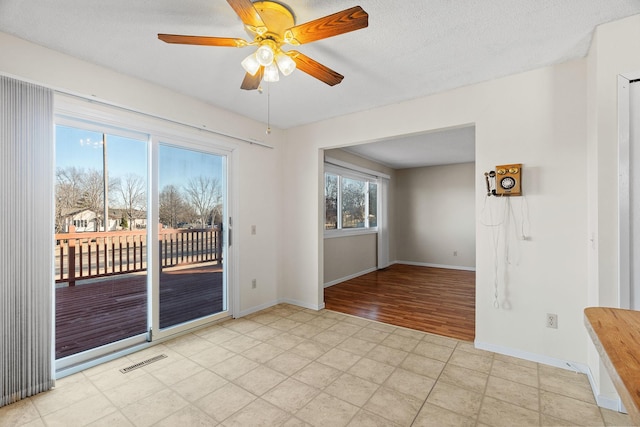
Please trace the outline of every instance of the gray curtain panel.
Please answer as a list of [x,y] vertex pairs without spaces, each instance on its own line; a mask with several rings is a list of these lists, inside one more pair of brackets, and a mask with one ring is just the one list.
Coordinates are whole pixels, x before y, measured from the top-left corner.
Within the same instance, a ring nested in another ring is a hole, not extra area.
[[0,75],[0,332],[0,407],[51,388],[53,384],[52,359],[52,264],[54,160],[53,93],[48,89]]

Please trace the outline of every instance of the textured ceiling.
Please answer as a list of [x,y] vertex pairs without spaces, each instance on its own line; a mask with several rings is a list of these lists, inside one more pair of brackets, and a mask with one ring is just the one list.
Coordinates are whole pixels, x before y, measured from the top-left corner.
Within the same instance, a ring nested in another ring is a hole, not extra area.
[[[303,23],[357,5],[362,6],[369,14],[369,28],[300,46],[296,49],[344,75],[343,83],[331,87],[299,71],[269,86],[272,126],[284,129],[420,97],[458,87],[581,57],[587,53],[594,29],[599,24],[640,13],[640,0],[399,0],[290,0],[286,2],[295,13],[297,23]],[[239,62],[253,49],[176,45],[165,44],[157,39],[157,32],[247,38],[241,22],[225,0],[0,0],[0,30],[43,46],[152,82],[259,121],[266,122],[267,94],[238,89],[244,74]]]

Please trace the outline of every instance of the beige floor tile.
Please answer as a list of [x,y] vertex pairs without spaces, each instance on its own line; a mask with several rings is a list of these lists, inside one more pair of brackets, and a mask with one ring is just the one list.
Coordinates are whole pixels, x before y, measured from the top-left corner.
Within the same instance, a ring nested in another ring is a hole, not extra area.
[[232,330],[241,334],[245,334],[260,327],[262,325],[249,319],[243,318],[236,319],[232,319],[222,323],[222,326],[228,329]]
[[395,427],[399,424],[394,423],[389,420],[378,415],[372,413],[368,411],[361,409],[353,418],[348,425],[348,427]]
[[256,399],[256,396],[234,384],[228,383],[200,399],[194,403],[198,408],[220,423]]
[[443,381],[453,385],[455,385],[480,393],[484,393],[488,378],[488,374],[487,374],[470,369],[451,364],[447,364],[440,375],[437,381]]
[[206,368],[210,368],[225,360],[229,359],[235,355],[235,353],[219,346],[215,345],[194,355],[190,357],[191,360],[197,363]]
[[444,368],[445,363],[434,359],[432,359],[414,354],[409,354],[404,360],[400,366],[404,369],[422,375],[435,379],[437,379]]
[[348,372],[355,375],[378,384],[382,384],[395,369],[393,366],[364,357],[351,367]]
[[288,316],[289,319],[300,322],[307,322],[316,318],[318,314],[312,314],[307,311],[303,310],[300,311]]
[[219,424],[211,417],[198,408],[193,405],[189,405],[180,409],[162,420],[156,424],[154,424],[154,427],[199,426],[215,426]]
[[111,413],[106,416],[88,424],[87,423],[87,427],[115,427],[113,426],[122,427],[131,427],[135,425],[127,419],[120,411],[116,411]]
[[211,346],[211,342],[203,338],[192,333],[193,334],[188,334],[169,341],[164,344],[169,348],[181,354],[186,357],[189,357],[202,351],[210,347]]
[[335,332],[328,330],[326,330],[314,336],[313,336],[312,340],[320,343],[330,347],[334,347],[349,338],[348,336]]
[[[77,402],[80,402],[88,397],[94,396],[100,393],[94,384],[82,373],[79,373],[57,381],[54,388],[44,393],[36,395],[31,398],[30,403],[34,405],[40,415],[45,415]],[[113,372],[101,373],[108,376],[115,375]]]
[[258,363],[265,363],[275,357],[283,353],[285,350],[268,343],[261,343],[243,352],[242,351],[242,355]]
[[394,335],[397,335],[409,338],[411,338],[419,340],[419,341],[424,339],[425,333],[420,331],[415,330],[401,327],[397,327],[393,332]]
[[514,364],[525,367],[536,369],[538,368],[538,363],[531,361],[510,356],[496,353],[494,356],[494,360],[498,360],[504,362]]
[[325,393],[321,393],[315,397],[306,405],[296,413],[296,416],[302,420],[316,427],[334,426],[339,427],[346,426],[358,411],[358,407]]
[[373,329],[391,334],[395,332],[397,329],[397,327],[388,324],[375,321],[366,321],[368,320],[358,318],[359,321],[361,326],[366,326]]
[[157,392],[165,388],[165,384],[151,374],[147,373],[119,386],[106,390],[102,393],[117,407],[122,408],[140,400],[147,396]]
[[609,409],[600,408],[601,413],[604,419],[606,426],[632,426],[633,424],[631,418],[628,414],[621,413],[617,411],[607,410]]
[[576,424],[597,426],[598,425],[604,426],[604,421],[599,409],[596,405],[590,404],[580,400],[571,398],[554,393],[540,390],[541,408],[541,412],[547,415],[557,418],[569,421]]
[[309,324],[326,330],[331,327],[339,323],[339,321],[335,319],[324,317],[326,316],[320,316],[307,322]]
[[227,384],[227,380],[208,370],[205,370],[172,385],[172,389],[178,393],[189,402],[193,402]]
[[393,333],[386,337],[381,343],[381,345],[405,351],[410,352],[417,346],[420,341],[416,339],[399,335]]
[[254,315],[251,315],[250,319],[256,322],[260,323],[264,325],[267,325],[281,319],[281,316],[279,316],[269,312],[268,312],[263,311],[258,314]]
[[417,415],[422,405],[423,401],[413,397],[386,387],[380,387],[367,403],[362,408],[402,426],[409,426]]
[[475,419],[479,411],[483,395],[460,387],[443,382],[438,381],[427,399],[427,402],[467,417]]
[[445,337],[432,334],[426,333],[422,339],[423,341],[449,347],[454,348],[456,347],[459,341],[452,338]]
[[250,337],[246,335],[241,335],[237,337],[220,344],[220,346],[236,353],[240,353],[249,349],[261,343],[259,340]]
[[397,368],[389,377],[384,384],[384,386],[394,390],[411,396],[417,399],[424,401],[435,384],[435,380],[431,378],[409,371],[399,368]]
[[314,397],[319,394],[319,390],[302,382],[289,378],[272,389],[261,397],[272,404],[290,413],[294,413],[303,407]]
[[290,334],[302,337],[302,338],[309,339],[326,330],[316,326],[308,324],[302,324],[288,331]]
[[[131,361],[127,359],[118,359],[119,364],[117,368],[113,368],[107,371],[103,371],[95,375],[87,377],[95,387],[102,391],[104,391],[127,383],[140,376],[146,375],[147,371],[144,368],[131,371],[125,374],[124,374],[118,370],[124,368],[130,365]],[[167,362],[167,359],[165,359],[157,363]]]
[[281,334],[282,332],[276,329],[272,328],[268,326],[262,326],[258,328],[245,334],[246,335],[252,338],[257,339],[262,341],[266,341],[277,336]]
[[411,427],[470,427],[475,426],[475,420],[432,404],[429,403],[425,403]]
[[562,420],[548,415],[541,412],[540,417],[540,426],[551,427],[563,427],[578,426],[578,425],[565,420]]
[[214,344],[218,345],[237,337],[241,335],[240,333],[234,331],[224,327],[218,325],[213,327],[197,331],[193,333],[209,341]]
[[344,373],[332,383],[325,388],[324,391],[325,392],[359,407],[366,403],[379,387],[377,384],[348,373]]
[[350,337],[335,347],[358,355],[363,356],[367,354],[370,350],[374,348],[377,344],[357,338]]
[[163,369],[156,370],[151,373],[153,376],[167,385],[171,385],[175,383],[205,370],[200,364],[188,359],[181,360],[173,361],[165,366]]
[[355,354],[341,349],[333,348],[327,352],[316,359],[318,363],[319,362],[337,369],[342,371],[346,371],[354,365],[361,357]]
[[63,427],[72,426],[83,426],[100,419],[118,410],[104,395],[99,394],[88,398],[70,405],[61,406],[59,410],[42,417],[47,426],[55,427],[59,426]]
[[257,396],[260,396],[286,379],[286,376],[270,368],[260,364],[259,366],[235,380],[234,383],[249,391]]
[[340,322],[333,325],[327,329],[327,331],[340,333],[340,334],[348,336],[352,336],[353,335],[362,329],[362,326],[352,324],[345,322]]
[[378,345],[367,353],[366,357],[392,366],[397,366],[402,363],[409,353],[405,351],[389,347],[382,345]]
[[478,418],[478,422],[497,427],[528,426],[539,426],[539,412],[517,406],[485,395]]
[[[40,421],[40,414],[33,403],[31,397],[0,408],[0,426],[5,427],[22,425],[31,422]],[[45,392],[37,396],[43,396],[50,392]]]
[[453,352],[453,348],[423,341],[420,341],[415,347],[412,352],[419,355],[444,362],[447,362]]
[[530,386],[535,387],[539,387],[539,381],[537,369],[525,367],[497,360],[494,361],[491,371],[491,375]]
[[210,368],[216,374],[226,379],[231,381],[243,375],[251,370],[256,368],[259,364],[241,355],[236,355]]
[[337,379],[342,373],[342,371],[318,362],[312,362],[290,377],[307,384],[319,388],[323,388],[327,386]]
[[378,323],[364,319],[362,318],[349,315],[345,315],[340,319],[339,320],[344,322],[358,326],[364,327],[367,326],[372,327],[376,327],[374,326],[379,324]]
[[568,371],[563,369],[548,367],[541,367],[539,371],[539,377],[540,389],[553,392],[574,398],[582,400],[588,403],[596,404],[595,398],[588,379],[586,375],[572,371]]
[[468,353],[474,354],[480,356],[491,358],[493,357],[494,353],[484,350],[475,348],[474,343],[465,341],[459,341],[456,347],[456,350],[464,351]]
[[291,415],[279,408],[261,399],[256,399],[240,410],[225,420],[222,424],[226,427],[244,427],[248,426],[261,427],[269,427],[279,425],[285,422]]
[[269,324],[270,327],[283,331],[289,331],[296,327],[301,325],[303,323],[289,319],[285,318],[281,318]]
[[464,367],[473,370],[483,373],[488,374],[491,370],[493,360],[492,358],[470,353],[456,349],[451,356],[448,363],[458,366]]
[[360,339],[378,344],[382,342],[390,333],[380,331],[369,327],[365,327],[360,330],[351,336]]
[[285,350],[289,350],[296,346],[305,341],[304,338],[281,332],[281,334],[270,339],[266,341],[268,343]]
[[486,395],[509,403],[535,411],[539,411],[539,390],[536,388],[506,380],[498,377],[490,376],[488,382],[486,390]]
[[321,343],[308,340],[305,340],[300,343],[291,349],[291,352],[307,358],[313,360],[319,357],[327,352],[331,347]]
[[312,427],[311,425],[303,421],[296,417],[291,417],[280,426],[285,427]]
[[169,389],[163,389],[159,391],[133,403],[121,409],[121,411],[135,426],[149,426],[163,419],[189,404],[186,400],[182,398],[175,392]]
[[265,365],[277,371],[289,376],[293,374],[301,369],[305,366],[312,362],[312,359],[307,358],[290,352],[286,352],[268,361]]

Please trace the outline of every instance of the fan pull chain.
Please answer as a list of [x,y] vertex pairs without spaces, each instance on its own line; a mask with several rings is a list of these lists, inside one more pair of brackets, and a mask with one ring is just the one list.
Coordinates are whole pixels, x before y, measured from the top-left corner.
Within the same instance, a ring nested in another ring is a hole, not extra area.
[[270,84],[271,83],[267,82],[267,125],[266,134],[270,136],[271,131],[270,124]]

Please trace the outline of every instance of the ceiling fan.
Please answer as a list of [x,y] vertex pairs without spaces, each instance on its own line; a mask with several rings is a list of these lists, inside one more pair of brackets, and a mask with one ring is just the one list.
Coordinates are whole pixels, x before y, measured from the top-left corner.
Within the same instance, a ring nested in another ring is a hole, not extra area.
[[251,42],[238,38],[232,38],[166,34],[158,34],[158,38],[166,43],[230,47],[258,46],[257,50],[242,61],[242,65],[246,72],[241,88],[247,90],[258,89],[262,80],[276,82],[279,78],[279,72],[286,76],[296,68],[331,86],[338,84],[343,80],[344,76],[295,50],[286,51],[281,48],[285,45],[296,46],[368,27],[368,15],[359,5],[297,26],[293,12],[286,6],[275,1],[227,0],[244,24],[245,30],[254,38]]

